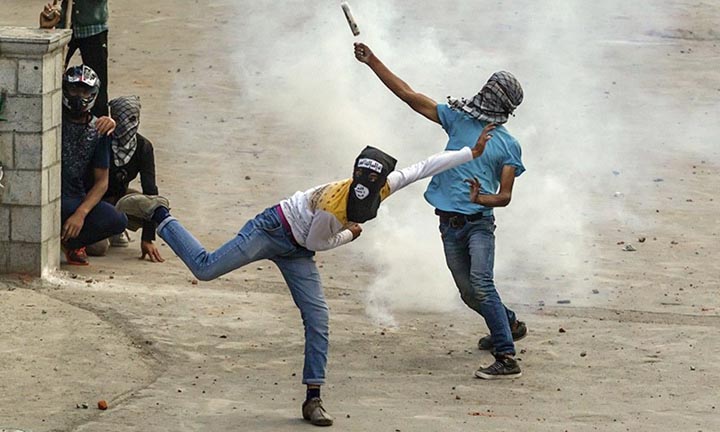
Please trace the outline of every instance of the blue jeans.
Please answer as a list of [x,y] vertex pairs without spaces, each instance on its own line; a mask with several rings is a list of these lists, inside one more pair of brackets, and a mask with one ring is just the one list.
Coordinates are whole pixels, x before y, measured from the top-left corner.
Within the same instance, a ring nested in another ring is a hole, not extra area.
[[187,266],[197,279],[205,281],[211,280],[255,261],[268,259],[275,263],[283,275],[295,303],[300,310],[305,332],[305,358],[303,374],[303,384],[324,385],[329,341],[329,314],[313,252],[296,244],[291,233],[283,227],[276,206],[267,209],[245,224],[236,236],[213,252],[208,252],[175,218],[169,217],[158,226],[158,234]]
[[[82,228],[78,236],[65,242],[64,246],[69,249],[78,249],[87,246],[114,235],[120,234],[125,230],[128,221],[126,215],[117,211],[114,206],[104,201],[100,201],[87,215]],[[61,224],[64,224],[68,218],[72,216],[82,203],[85,197],[61,197]]]
[[440,230],[444,246],[446,261],[464,302],[483,317],[490,331],[495,355],[515,354],[515,349],[512,337],[510,326],[516,319],[515,313],[504,306],[495,287],[493,277],[495,238],[494,234],[495,226],[493,216],[487,216],[475,221],[467,222],[463,227],[455,228],[446,223],[440,222]]

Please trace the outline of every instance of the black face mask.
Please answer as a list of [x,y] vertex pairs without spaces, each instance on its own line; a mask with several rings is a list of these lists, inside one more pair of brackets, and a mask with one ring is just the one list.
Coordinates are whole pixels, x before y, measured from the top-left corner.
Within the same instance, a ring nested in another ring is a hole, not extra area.
[[352,222],[362,223],[376,217],[381,200],[380,191],[386,182],[388,174],[394,170],[397,160],[378,149],[368,146],[360,154],[355,162],[352,182],[350,186],[349,195],[347,203],[347,219]]

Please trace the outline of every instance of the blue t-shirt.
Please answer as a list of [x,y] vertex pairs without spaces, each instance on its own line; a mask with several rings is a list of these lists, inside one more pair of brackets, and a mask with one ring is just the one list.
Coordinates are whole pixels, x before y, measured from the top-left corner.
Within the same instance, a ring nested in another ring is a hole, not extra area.
[[62,152],[61,191],[62,197],[68,198],[75,197],[83,197],[85,193],[85,182],[92,174],[94,168],[108,169],[110,160],[111,140],[106,136],[100,137],[95,126],[95,117],[91,122],[84,124],[73,123],[67,120],[62,122]]
[[[439,210],[468,214],[476,214],[488,208],[471,202],[469,198],[469,185],[463,180],[474,177],[479,180],[485,193],[496,194],[499,189],[502,170],[505,165],[515,166],[515,177],[521,175],[525,170],[521,160],[521,148],[519,144],[501,124],[492,133],[493,137],[487,142],[483,154],[478,158],[433,176],[424,195],[426,201]],[[474,147],[483,129],[488,123],[473,118],[466,114],[456,111],[445,105],[437,105],[439,120],[450,138],[444,150],[456,150],[466,147]]]

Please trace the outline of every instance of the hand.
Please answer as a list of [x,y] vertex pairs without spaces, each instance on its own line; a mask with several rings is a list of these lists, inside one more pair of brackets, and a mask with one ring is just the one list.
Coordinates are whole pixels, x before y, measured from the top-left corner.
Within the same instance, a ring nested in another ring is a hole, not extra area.
[[475,145],[472,150],[473,158],[480,157],[484,151],[486,144],[493,136],[490,132],[496,128],[496,124],[488,124],[482,131]]
[[352,232],[353,236],[353,240],[354,240],[359,237],[362,231],[362,229],[361,225],[356,223],[352,223],[347,229],[348,229]]
[[370,48],[366,45],[362,43],[354,43],[354,52],[356,59],[362,63],[367,64],[374,55]]
[[100,135],[109,135],[114,131],[116,126],[116,122],[111,118],[107,116],[104,116],[97,119],[95,123],[95,127]]
[[84,223],[85,216],[77,212],[68,218],[63,226],[62,231],[62,240],[65,241],[77,237],[81,231]]
[[472,178],[474,179],[465,179],[464,182],[468,183],[470,186],[470,201],[474,203],[477,203],[477,199],[481,192],[482,188],[481,184],[477,178]]
[[142,261],[148,255],[149,260],[153,262],[157,262],[161,263],[165,261],[161,256],[157,248],[152,241],[147,241],[143,240],[141,243],[141,250],[142,254],[140,258]]
[[53,0],[52,4],[49,3],[44,6],[43,10],[40,15],[40,28],[52,28],[56,26],[60,21],[61,17],[61,12],[60,7],[58,4],[58,0]]

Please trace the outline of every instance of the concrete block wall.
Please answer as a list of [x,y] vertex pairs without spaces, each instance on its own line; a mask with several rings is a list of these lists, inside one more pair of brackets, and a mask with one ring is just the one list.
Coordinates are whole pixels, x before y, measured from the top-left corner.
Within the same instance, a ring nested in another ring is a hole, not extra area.
[[0,26],[0,92],[6,95],[4,110],[0,114],[6,121],[0,121],[0,161],[5,173],[0,192],[0,273],[20,272],[39,276],[59,265],[60,247],[61,106],[61,86],[64,58],[64,49],[71,37],[70,30],[47,30]]

